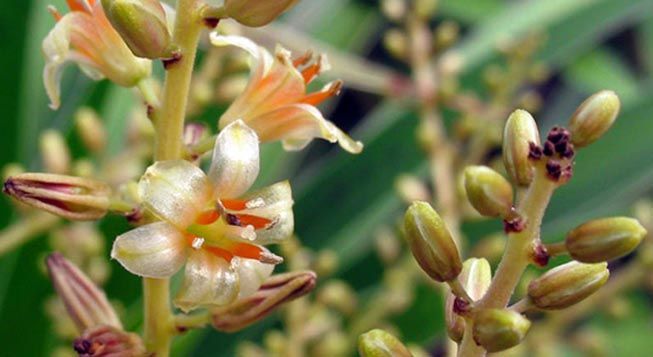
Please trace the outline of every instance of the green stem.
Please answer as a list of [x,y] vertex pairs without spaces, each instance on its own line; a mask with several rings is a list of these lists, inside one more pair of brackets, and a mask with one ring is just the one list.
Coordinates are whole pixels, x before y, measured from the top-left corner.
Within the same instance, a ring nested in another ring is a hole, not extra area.
[[477,345],[473,338],[473,322],[471,319],[467,319],[465,325],[465,329],[463,339],[460,344],[458,351],[457,356],[461,357],[482,356],[486,356],[486,351],[482,347]]
[[[199,40],[202,28],[200,13],[202,4],[199,0],[179,0],[177,4],[176,19],[173,35],[173,42],[179,51],[180,58],[175,63],[170,63],[167,69],[160,112],[155,123],[156,136],[155,141],[154,159],[158,161],[179,159],[182,155],[182,139],[186,109],[191,79]],[[165,357],[169,355],[171,340],[175,332],[174,321],[170,306],[170,284],[169,279],[159,279],[143,278],[145,320],[144,335],[147,351],[158,357]]]
[[0,256],[12,251],[18,247],[45,232],[51,229],[61,221],[59,217],[43,212],[38,212],[17,222],[6,228],[0,232]]
[[211,315],[208,310],[205,310],[200,312],[189,315],[183,314],[174,316],[174,322],[175,328],[179,333],[184,332],[190,329],[202,328],[211,322]]
[[545,244],[545,248],[546,248],[548,254],[553,257],[554,256],[562,255],[567,253],[567,248],[565,242],[563,241],[564,242],[559,242],[555,243]]

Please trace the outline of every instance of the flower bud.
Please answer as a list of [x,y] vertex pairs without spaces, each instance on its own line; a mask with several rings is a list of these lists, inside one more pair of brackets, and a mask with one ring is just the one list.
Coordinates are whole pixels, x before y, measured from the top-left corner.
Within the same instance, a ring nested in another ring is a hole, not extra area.
[[407,11],[406,0],[381,0],[381,9],[384,15],[389,19],[398,22],[405,16]]
[[383,43],[385,48],[394,58],[401,59],[406,58],[408,51],[408,47],[409,41],[406,34],[402,31],[398,29],[390,29],[384,33],[383,38]]
[[132,356],[146,356],[146,351],[142,339],[136,334],[126,332],[111,326],[98,326],[87,330],[84,334],[73,342],[73,348],[80,356],[87,357]]
[[350,316],[355,312],[357,305],[357,298],[354,290],[349,285],[342,281],[333,279],[326,283],[319,291],[317,295],[317,301],[329,307],[333,308],[345,316]]
[[89,179],[71,176],[41,173],[25,173],[8,178],[5,182],[3,191],[21,202],[62,217],[73,220],[94,220],[99,219],[107,213],[110,204],[109,197],[111,190],[105,183]]
[[362,357],[410,357],[411,355],[408,349],[397,338],[385,331],[380,329],[375,329],[360,335],[358,342],[358,346],[359,352]]
[[296,3],[298,0],[278,0],[274,1],[264,0],[224,0],[224,10],[227,15],[243,25],[251,27],[258,27],[263,26],[271,22]]
[[103,123],[95,111],[90,108],[80,108],[75,115],[75,121],[78,133],[86,147],[91,151],[96,153],[101,151],[105,148],[107,141],[107,135]]
[[[462,272],[458,278],[469,297],[476,301],[480,300],[484,296],[490,285],[492,277],[490,264],[485,258],[469,258],[464,262]],[[445,317],[447,325],[447,331],[450,338],[456,342],[460,342],[463,336],[465,325],[464,318],[458,315],[454,310],[454,305],[456,298],[450,291],[447,295]]]
[[579,302],[586,298],[599,289],[608,280],[609,274],[607,267],[607,263],[586,264],[573,261],[552,269],[530,283],[528,289],[528,295],[533,304],[541,309],[549,310],[562,309]]
[[63,302],[69,315],[74,322],[80,332],[84,331],[91,328],[103,325],[122,329],[122,325],[113,308],[108,301],[103,291],[98,288],[89,278],[74,265],[68,261],[59,253],[53,253],[48,257],[46,262],[49,274],[55,289]]
[[497,172],[486,166],[469,166],[464,170],[465,180],[465,188],[469,202],[481,215],[493,217],[499,216],[506,217],[511,213],[513,206],[513,189],[509,182]]
[[482,309],[475,314],[474,319],[473,333],[474,339],[477,343],[489,352],[499,352],[515,346],[519,344],[525,336],[531,325],[530,321],[517,312],[505,309]]
[[62,134],[55,130],[46,130],[42,135],[40,139],[40,147],[43,164],[44,169],[48,172],[58,174],[66,174],[70,169],[71,156],[69,149]]
[[222,307],[215,308],[211,310],[213,327],[217,330],[227,332],[233,332],[238,331],[262,319],[267,316],[277,308],[284,304],[307,294],[313,290],[315,286],[317,277],[315,273],[311,271],[301,271],[275,275],[271,277],[263,283],[257,292],[247,297],[240,299],[229,305]]
[[424,271],[433,279],[440,282],[446,282],[455,279],[460,273],[462,269],[462,262],[456,245],[449,231],[446,227],[444,222],[434,209],[427,203],[418,201],[413,203],[408,209],[405,215],[404,226],[406,239],[415,259]]
[[429,200],[430,196],[429,190],[423,182],[417,177],[412,175],[406,174],[402,174],[396,179],[395,184],[395,188],[399,196],[405,202],[409,204],[415,201],[425,201]]
[[427,19],[434,15],[436,11],[438,6],[439,0],[414,0],[414,11],[417,16]]
[[613,217],[593,220],[583,224],[570,231],[567,236],[565,242],[568,252],[575,260],[588,263],[593,263],[611,260],[625,255],[633,251],[640,243],[647,233],[646,229],[635,219],[626,217]]
[[516,110],[511,114],[506,123],[503,136],[503,159],[506,170],[513,182],[520,186],[525,186],[529,185],[533,178],[534,170],[533,166],[529,158],[530,144],[533,143],[539,146],[540,142],[539,130],[535,121],[531,115],[526,111],[522,110]]
[[172,51],[170,47],[171,37],[164,9],[159,0],[102,0],[102,4],[106,15],[113,27],[120,35],[134,55],[138,57],[153,59],[168,58],[172,57]]
[[617,95],[613,91],[603,90],[591,96],[580,105],[572,116],[569,122],[569,130],[571,134],[572,143],[577,147],[583,147],[589,145],[601,137],[613,124],[620,110],[620,101]]

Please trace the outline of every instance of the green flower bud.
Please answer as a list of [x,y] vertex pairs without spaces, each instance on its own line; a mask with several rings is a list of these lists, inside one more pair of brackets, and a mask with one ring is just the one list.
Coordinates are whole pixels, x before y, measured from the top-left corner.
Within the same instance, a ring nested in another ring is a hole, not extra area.
[[462,269],[462,262],[456,245],[449,231],[446,227],[444,222],[434,209],[427,203],[418,201],[413,203],[408,209],[405,215],[404,226],[406,239],[415,259],[424,271],[432,278],[437,281],[442,282],[450,281],[456,278],[460,273]]
[[169,58],[172,56],[171,43],[171,36],[163,7],[158,0],[102,0],[102,4],[106,15],[113,27],[121,36],[134,55],[139,57],[152,59],[165,58]]
[[[485,258],[469,258],[464,262],[462,271],[458,278],[469,297],[476,301],[481,299],[489,288],[492,277],[490,264]],[[457,342],[461,342],[463,336],[465,325],[464,318],[456,314],[454,310],[455,295],[450,292],[447,295],[445,316],[447,324],[447,331],[450,338]]]
[[579,226],[569,232],[565,242],[568,251],[574,259],[582,262],[591,263],[606,261],[618,258],[632,252],[640,243],[647,233],[646,229],[635,219],[626,217],[613,217],[594,220],[590,221]]
[[358,340],[358,344],[359,352],[362,357],[409,357],[412,355],[407,348],[395,337],[387,332],[380,329],[375,329],[361,335]]
[[408,53],[408,49],[409,41],[405,33],[399,29],[393,28],[385,32],[383,38],[383,43],[386,50],[394,57],[398,59],[402,59],[406,57]]
[[620,108],[620,101],[617,95],[613,91],[603,90],[591,96],[580,105],[572,116],[569,122],[569,130],[571,133],[572,142],[575,146],[580,147],[588,146],[599,138],[611,127],[619,112]]
[[607,268],[607,263],[586,264],[573,261],[552,269],[530,283],[528,289],[528,295],[534,305],[541,309],[552,310],[565,308],[581,301],[589,296],[600,288],[609,279],[609,271]]
[[531,325],[530,321],[517,312],[505,309],[484,309],[477,312],[474,317],[473,335],[476,342],[489,352],[495,352],[502,351],[517,345],[522,341]]
[[530,144],[533,143],[539,146],[540,142],[539,130],[535,121],[531,115],[526,111],[522,110],[515,110],[509,117],[504,128],[503,139],[503,159],[506,170],[513,182],[520,186],[525,186],[529,185],[533,178],[534,172],[533,166],[529,158]]
[[384,15],[389,19],[393,21],[398,22],[405,16],[407,11],[407,7],[406,0],[381,0],[381,9]]
[[486,166],[469,166],[464,170],[465,180],[465,188],[469,202],[481,215],[493,217],[500,216],[505,217],[509,215],[513,207],[513,189],[509,182],[497,172]]
[[263,26],[271,22],[292,6],[294,6],[297,0],[278,0],[274,1],[266,0],[224,0],[224,10],[227,16],[246,26],[253,27],[258,27]]

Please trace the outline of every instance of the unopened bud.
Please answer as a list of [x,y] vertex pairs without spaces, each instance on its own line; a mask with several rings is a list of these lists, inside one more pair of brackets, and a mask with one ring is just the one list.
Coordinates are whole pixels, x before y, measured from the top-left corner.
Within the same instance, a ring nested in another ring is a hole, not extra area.
[[468,199],[474,208],[481,214],[485,216],[494,217],[500,216],[506,217],[511,214],[513,207],[513,189],[509,182],[497,172],[486,166],[469,166],[464,170],[465,180],[465,187]]
[[613,91],[603,90],[591,96],[580,105],[569,121],[569,130],[571,134],[572,143],[577,147],[583,147],[589,145],[601,137],[613,124],[620,110],[620,101],[618,96]]
[[347,316],[351,315],[355,311],[357,304],[357,298],[354,290],[349,285],[342,281],[338,280],[331,280],[320,289],[317,295],[317,300],[321,303],[335,309],[344,315]]
[[46,130],[42,135],[40,141],[40,150],[44,168],[47,172],[59,174],[64,174],[70,171],[70,167],[71,157],[69,149],[64,138],[61,133],[55,130]]
[[331,331],[317,341],[311,350],[311,356],[346,356],[349,354],[350,344],[348,337],[341,331]]
[[[484,295],[488,289],[492,278],[490,263],[485,259],[481,258],[470,258],[464,262],[462,271],[458,279],[470,298],[475,301],[480,300]],[[462,340],[465,327],[465,319],[456,313],[455,308],[456,296],[450,292],[447,295],[445,317],[447,325],[447,333],[452,340],[459,342]]]
[[411,355],[409,350],[397,338],[385,331],[380,329],[375,329],[361,335],[358,340],[358,348],[359,352],[362,357],[410,357]]
[[101,120],[95,111],[90,108],[80,108],[75,115],[75,121],[78,133],[84,144],[89,150],[96,153],[101,151],[105,148],[107,141],[106,131]]
[[384,33],[383,38],[383,44],[385,48],[393,57],[399,59],[403,59],[407,57],[408,51],[408,45],[409,41],[406,35],[403,31],[396,29],[390,29]]
[[298,0],[279,0],[275,1],[263,0],[224,0],[224,10],[227,15],[243,25],[251,27],[259,27],[270,23],[295,4]]
[[646,229],[635,219],[626,217],[614,217],[594,220],[590,221],[579,226],[569,232],[566,238],[565,242],[568,252],[575,260],[588,263],[593,263],[611,260],[621,257],[633,251],[640,243],[647,233]]
[[505,309],[483,309],[475,312],[473,330],[474,341],[489,352],[499,352],[515,346],[521,342],[530,328],[531,322],[519,313]]
[[405,215],[404,226],[406,239],[415,259],[423,270],[433,279],[440,282],[446,282],[455,279],[460,273],[462,269],[462,264],[458,249],[452,237],[443,220],[431,206],[425,202],[415,202],[408,209]]
[[271,277],[263,283],[257,292],[247,297],[240,299],[229,305],[211,310],[213,327],[217,330],[227,332],[233,332],[238,331],[262,319],[267,316],[277,308],[284,304],[307,294],[314,289],[317,277],[312,271],[302,271],[275,275]]
[[599,289],[609,279],[609,271],[607,268],[607,263],[586,264],[573,261],[552,269],[530,283],[528,289],[528,295],[533,304],[541,309],[552,310],[565,308],[581,301],[589,296]]
[[411,203],[415,201],[428,201],[430,197],[430,194],[429,190],[426,186],[418,177],[411,175],[405,174],[401,174],[395,182],[395,187],[398,194],[405,203]]
[[71,176],[40,173],[25,173],[8,178],[4,184],[4,192],[21,202],[71,220],[95,220],[104,216],[108,211],[110,190],[109,186],[101,182],[89,179]]
[[102,0],[102,4],[106,15],[113,27],[120,35],[135,56],[150,59],[168,58],[172,57],[172,51],[170,47],[171,37],[166,18],[166,14],[162,5],[158,0]]
[[407,7],[406,0],[381,0],[381,9],[384,15],[389,19],[397,22],[401,20],[405,15],[407,11]]
[[80,332],[82,332],[90,328],[105,325],[121,329],[122,326],[113,308],[108,301],[103,291],[98,288],[87,276],[74,265],[68,261],[59,253],[54,253],[47,257],[47,268],[54,287],[64,304],[69,315],[74,322]]
[[374,236],[375,246],[377,254],[381,260],[385,265],[389,265],[397,260],[402,250],[401,243],[394,233],[391,229],[387,227],[383,227],[378,230]]
[[73,343],[73,347],[80,357],[102,357],[125,356],[143,356],[147,355],[142,339],[136,334],[123,331],[112,326],[96,326],[85,331],[82,336],[76,339]]
[[458,38],[460,30],[459,26],[456,22],[452,21],[443,21],[435,30],[434,37],[435,47],[441,49],[449,47],[455,43]]
[[324,249],[319,251],[315,258],[313,263],[313,267],[318,276],[328,276],[332,274],[338,270],[339,264],[339,258],[337,252],[329,249]]
[[438,6],[439,0],[414,0],[414,11],[417,16],[423,18],[427,19],[434,15],[436,11]]
[[522,110],[516,110],[511,114],[506,123],[503,138],[503,159],[506,170],[514,183],[520,186],[528,186],[533,179],[534,169],[529,157],[531,142],[539,147],[540,143],[539,131],[535,121],[531,115],[526,111]]

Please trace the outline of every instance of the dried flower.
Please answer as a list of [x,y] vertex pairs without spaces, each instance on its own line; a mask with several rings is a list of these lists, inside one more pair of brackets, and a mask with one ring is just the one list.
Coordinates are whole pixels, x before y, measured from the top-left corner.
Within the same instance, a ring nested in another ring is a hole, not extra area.
[[298,0],[277,0],[273,1],[265,0],[224,0],[224,8],[225,14],[231,18],[246,26],[255,27],[263,26],[271,22],[278,17],[284,12],[296,4]]
[[136,334],[123,331],[112,326],[107,326],[103,325],[90,328],[87,330],[78,338],[73,342],[73,347],[80,357],[102,357],[133,356],[146,356],[146,351],[142,339]]
[[64,64],[69,61],[77,63],[84,72],[91,78],[97,80],[105,77],[119,85],[127,87],[133,87],[140,81],[150,75],[151,67],[151,61],[135,57],[105,16],[100,0],[67,0],[68,6],[71,11],[63,16],[53,7],[49,8],[57,23],[42,43],[42,49],[46,59],[46,63],[43,74],[45,87],[51,102],[51,107],[56,110],[60,104],[60,92],[59,83],[61,79],[61,72]]
[[90,328],[104,325],[122,329],[122,325],[113,308],[108,301],[103,291],[96,286],[90,279],[73,264],[65,259],[60,253],[54,253],[47,257],[47,266],[50,277],[57,293],[63,302],[69,315],[80,332],[82,332]]
[[581,301],[589,296],[599,289],[609,279],[609,272],[607,268],[607,263],[586,264],[573,261],[552,269],[530,283],[528,287],[528,295],[533,304],[539,308],[548,310],[561,309],[565,308]]
[[219,331],[232,332],[238,331],[264,318],[284,304],[307,294],[313,290],[316,283],[317,275],[311,271],[301,271],[275,275],[267,279],[254,294],[238,300],[232,304],[222,307],[215,308],[211,310],[213,327]]
[[315,106],[339,92],[342,85],[341,81],[330,82],[321,91],[307,94],[307,84],[329,67],[325,56],[319,56],[315,62],[310,53],[293,60],[289,51],[279,46],[274,56],[248,39],[237,36],[221,36],[214,32],[211,36],[212,44],[218,46],[232,45],[243,49],[251,55],[252,63],[252,74],[247,88],[232,104],[219,120],[219,127],[223,128],[235,121],[240,119],[257,132],[261,141],[266,142],[282,140],[285,150],[301,150],[314,138],[323,138],[333,143],[338,142],[342,148],[352,153],[360,153],[363,147],[362,143],[353,140],[331,122],[325,119]]
[[[476,301],[481,299],[489,288],[492,278],[491,268],[489,263],[486,259],[480,258],[469,258],[464,262],[462,271],[458,278],[469,297]],[[465,326],[465,320],[454,311],[454,305],[456,300],[456,296],[448,291],[446,303],[445,317],[447,325],[447,331],[450,338],[458,343],[462,340]]]
[[539,131],[536,123],[532,116],[526,110],[515,110],[509,117],[504,128],[503,141],[503,159],[504,165],[508,174],[515,183],[520,186],[527,186],[532,181],[534,173],[534,169],[529,156],[531,144],[539,147],[540,143]]
[[412,356],[409,350],[397,338],[385,331],[380,329],[374,329],[359,336],[358,343],[359,354],[363,357],[408,357]]
[[446,282],[455,279],[460,273],[462,269],[462,262],[456,245],[449,231],[446,227],[444,222],[434,209],[426,202],[414,202],[408,209],[405,215],[404,222],[405,236],[413,255],[422,269],[433,279],[440,282]]
[[595,263],[615,259],[625,255],[633,251],[640,243],[647,233],[646,229],[635,219],[626,217],[612,217],[589,221],[575,228],[568,233],[565,242],[568,251],[572,257],[576,260],[587,263]]
[[500,216],[505,217],[509,216],[513,208],[513,192],[512,187],[508,181],[498,173],[490,168],[485,166],[469,166],[464,170],[465,182],[465,187],[468,199],[474,208],[482,215],[493,217]]
[[155,278],[166,278],[178,271],[187,259],[184,281],[175,301],[176,305],[187,312],[201,305],[226,305],[254,293],[271,273],[275,264],[283,260],[260,245],[278,242],[290,236],[294,227],[291,192],[288,182],[282,182],[243,196],[256,179],[259,169],[259,148],[256,133],[239,120],[223,129],[216,139],[212,162],[208,176],[199,168],[184,160],[160,161],[149,167],[138,185],[143,206],[163,221],[137,228],[118,237],[114,243],[112,254],[128,271],[140,276]]
[[475,313],[473,321],[473,334],[475,342],[489,352],[495,352],[502,351],[515,346],[519,344],[525,336],[531,325],[530,321],[517,312],[505,309],[482,309]]
[[71,220],[94,220],[102,218],[107,212],[109,207],[109,196],[112,190],[105,183],[90,179],[71,176],[41,173],[23,173],[9,178],[5,181],[3,191],[21,202]]
[[589,145],[601,137],[613,124],[620,110],[620,101],[618,96],[613,91],[603,90],[592,95],[581,104],[571,118],[569,122],[569,130],[571,134],[572,143],[578,147],[583,147]]

